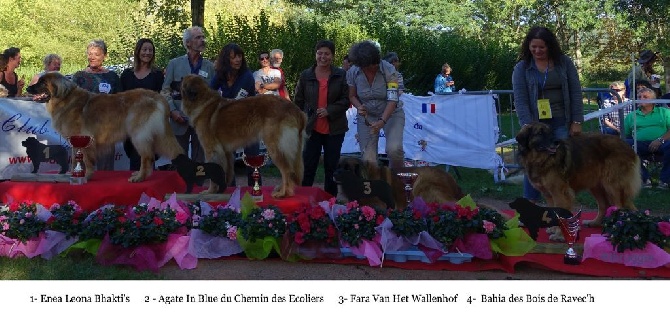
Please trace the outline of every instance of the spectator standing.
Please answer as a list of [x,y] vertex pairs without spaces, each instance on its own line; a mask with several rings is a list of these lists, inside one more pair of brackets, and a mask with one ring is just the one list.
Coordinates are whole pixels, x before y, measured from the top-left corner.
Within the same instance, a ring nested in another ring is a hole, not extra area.
[[[563,139],[581,133],[584,119],[581,87],[576,68],[572,60],[563,53],[555,36],[548,28],[535,26],[529,30],[520,47],[520,60],[513,69],[512,82],[516,112],[521,126],[539,121],[549,125],[556,139]],[[532,201],[538,201],[541,193],[531,185],[528,176],[534,173],[527,173],[524,182],[524,197]]]
[[403,84],[403,87],[398,88],[399,90],[399,95],[401,95],[404,91],[405,90],[404,85],[404,79],[402,75],[399,70],[401,63],[400,59],[397,53],[393,52],[390,52],[385,55],[383,59],[388,62],[391,63],[398,72],[399,82],[399,84]]
[[[256,95],[256,86],[254,77],[248,67],[243,49],[238,45],[234,43],[229,43],[223,47],[216,59],[216,68],[215,75],[210,83],[210,87],[221,92],[222,97],[230,99],[240,99]],[[260,143],[255,143],[244,148],[245,155],[258,155],[260,152]],[[247,172],[248,186],[254,186],[254,181],[252,177],[253,171],[252,167],[247,167]],[[234,173],[225,173],[233,177],[227,179],[229,184],[236,185],[236,181]],[[232,167],[234,160],[234,155],[227,155],[232,158],[225,160]]]
[[62,62],[62,58],[56,54],[49,54],[44,57],[43,62],[44,70],[34,75],[31,80],[29,84],[30,85],[36,84],[40,77],[46,73],[51,72],[56,72],[60,71],[61,66]]
[[[86,52],[87,54],[88,66],[83,70],[76,72],[71,79],[80,87],[92,93],[109,94],[113,94],[119,92],[120,88],[120,83],[119,76],[114,72],[104,67],[104,62],[107,57],[107,48],[106,44],[103,40],[97,39],[89,42]],[[108,148],[97,148],[96,165],[97,170],[110,171],[114,170],[114,163],[115,153],[114,144]]]
[[253,73],[256,88],[256,92],[260,94],[264,94],[279,95],[278,91],[282,81],[282,76],[280,71],[271,67],[270,58],[269,52],[265,51],[258,54],[259,62],[261,68]]
[[398,88],[402,87],[397,70],[389,63],[381,59],[379,48],[371,41],[362,41],[351,46],[348,53],[350,59],[353,65],[347,73],[347,82],[349,89],[349,98],[352,105],[358,109],[357,123],[358,137],[364,162],[377,163],[379,132],[383,127],[386,139],[386,152],[390,160],[389,166],[394,169],[404,167],[404,159],[403,140],[405,120],[405,115],[403,109],[398,107],[399,95]]
[[346,74],[344,70],[333,66],[333,62],[335,51],[335,44],[328,40],[318,41],[315,47],[315,64],[301,73],[296,89],[294,101],[308,116],[308,121],[306,130],[308,137],[303,153],[304,171],[302,186],[312,186],[323,149],[324,183],[324,190],[332,195],[337,195],[337,184],[333,181],[333,176],[340,159],[341,149],[348,126],[346,112],[349,107],[349,88],[346,81]]
[[284,53],[281,49],[274,49],[270,51],[270,56],[271,64],[272,68],[279,70],[281,74],[281,83],[278,89],[278,94],[283,98],[290,100],[290,96],[288,91],[286,87],[286,83],[285,74],[281,66],[283,61]]
[[627,78],[625,83],[627,89],[628,97],[636,97],[636,94],[631,91],[633,80],[634,77],[636,83],[641,81],[645,81],[651,84],[651,75],[655,73],[653,67],[654,64],[658,58],[658,55],[650,50],[644,50],[640,52],[639,57],[637,63],[633,68],[629,74]]
[[202,54],[205,50],[206,44],[204,33],[201,27],[197,26],[193,26],[188,28],[184,31],[182,39],[183,45],[187,52],[185,55],[171,59],[166,69],[164,82],[163,83],[161,93],[168,101],[170,105],[171,111],[170,115],[172,128],[179,143],[185,151],[190,151],[190,158],[197,162],[205,162],[204,152],[201,146],[195,130],[189,125],[188,120],[181,109],[181,101],[180,86],[182,78],[190,74],[198,75],[210,83],[215,73],[214,64],[209,60],[204,58]]
[[[120,79],[121,91],[125,91],[140,88],[151,90],[157,92],[161,91],[164,80],[164,76],[161,70],[154,66],[155,56],[155,46],[151,39],[141,38],[136,44],[133,57],[133,67],[125,69],[122,73]],[[139,170],[141,166],[141,158],[130,139],[127,139],[124,143],[124,150],[129,159],[129,169],[133,171]]]
[[8,93],[7,97],[14,97],[21,96],[22,94],[25,83],[24,79],[19,79],[15,71],[20,66],[21,60],[21,56],[20,49],[15,47],[10,47],[3,52],[0,56],[0,65],[4,66],[2,71],[0,71],[0,84],[4,86],[7,89]]
[[348,54],[344,56],[342,63],[342,69],[346,72],[350,69],[351,65]]
[[434,94],[443,94],[457,91],[455,88],[455,83],[451,75],[452,69],[448,63],[442,65],[441,73],[437,75],[434,84]]
[[[624,121],[626,141],[632,146],[637,140],[637,154],[642,157],[655,153],[662,153],[662,167],[659,179],[660,179],[659,188],[667,189],[670,182],[670,109],[662,107],[657,107],[652,103],[641,103],[639,108],[635,111],[626,116]],[[648,100],[656,98],[655,92],[649,88],[640,88],[638,91],[638,99],[643,100]],[[651,181],[647,169],[643,166],[641,169],[641,174],[644,186],[651,187]]]

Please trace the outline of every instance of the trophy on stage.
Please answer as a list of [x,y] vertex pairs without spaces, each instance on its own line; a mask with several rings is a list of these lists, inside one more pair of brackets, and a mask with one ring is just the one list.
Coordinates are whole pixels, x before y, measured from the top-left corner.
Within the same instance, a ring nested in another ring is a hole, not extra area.
[[84,161],[84,155],[82,149],[90,146],[93,142],[93,136],[78,135],[76,136],[68,136],[67,138],[68,142],[72,145],[72,167],[71,171],[70,184],[75,185],[81,185],[87,183],[86,174],[86,167]]
[[406,194],[406,200],[408,205],[409,205],[412,199],[412,194],[413,186],[415,182],[418,177],[418,173],[406,172],[402,172],[396,174],[405,185],[404,189]]
[[575,265],[580,265],[582,257],[575,251],[573,247],[575,242],[578,240],[580,227],[581,210],[576,214],[568,218],[560,217],[559,215],[558,219],[559,225],[568,245],[568,248],[564,256],[564,264]]
[[243,154],[242,158],[245,165],[254,168],[252,175],[254,181],[254,185],[252,188],[251,196],[255,201],[260,202],[263,200],[263,196],[260,181],[261,175],[259,171],[259,168],[265,165],[267,161],[266,155],[262,153],[258,155],[250,156]]

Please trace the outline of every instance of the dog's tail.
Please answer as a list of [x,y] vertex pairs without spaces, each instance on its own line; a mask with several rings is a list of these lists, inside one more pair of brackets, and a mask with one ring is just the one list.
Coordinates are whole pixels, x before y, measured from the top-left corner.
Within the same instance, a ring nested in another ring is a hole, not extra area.
[[301,185],[303,179],[304,173],[303,159],[302,155],[306,141],[307,136],[306,131],[307,117],[305,113],[299,111],[299,116],[297,120],[299,129],[298,136],[300,147],[296,152],[297,153],[295,157],[296,161],[294,167],[294,172],[296,177],[294,179],[296,185]]

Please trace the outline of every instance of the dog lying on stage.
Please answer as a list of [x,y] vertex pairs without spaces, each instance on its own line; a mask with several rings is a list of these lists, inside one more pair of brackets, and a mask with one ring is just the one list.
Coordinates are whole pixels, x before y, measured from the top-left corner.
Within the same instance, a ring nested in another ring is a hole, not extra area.
[[[438,203],[455,202],[465,196],[460,187],[452,176],[444,170],[440,168],[430,167],[407,167],[400,170],[394,171],[385,166],[377,164],[367,164],[358,158],[350,157],[342,157],[338,165],[338,171],[348,171],[364,181],[382,181],[387,183],[391,189],[391,196],[396,208],[401,209],[407,207],[407,199],[405,189],[405,185],[396,174],[396,172],[409,172],[419,174],[413,186],[412,194],[412,198],[419,196],[427,203]],[[356,200],[363,205],[384,205],[390,202],[382,200],[378,197],[369,197],[363,200]],[[343,201],[351,201],[355,199],[347,197],[347,192],[342,191],[342,185],[338,183],[339,190],[337,199]]]
[[46,162],[52,160],[56,162],[60,167],[59,174],[65,174],[68,168],[68,153],[66,148],[61,145],[47,145],[42,143],[32,136],[21,142],[22,146],[26,147],[26,151],[33,165],[33,169],[32,173],[37,173],[42,162]]
[[572,217],[572,213],[570,211],[563,208],[555,207],[544,207],[537,205],[525,198],[518,198],[508,204],[510,207],[518,212],[520,216],[519,220],[528,228],[529,234],[533,240],[537,240],[539,227],[547,227],[546,231],[549,235],[549,240],[560,242],[566,241],[560,229],[559,225],[558,218],[568,218]]
[[202,185],[206,179],[210,179],[210,182],[215,183],[218,188],[217,193],[223,193],[226,186],[225,181],[225,177],[223,169],[219,164],[213,163],[199,163],[192,160],[184,154],[180,154],[176,158],[172,160],[172,164],[176,167],[178,173],[186,183],[187,186],[186,193],[191,193],[194,184]]
[[[338,185],[339,192],[344,196],[343,201],[356,200],[362,205],[375,206],[390,208],[395,208],[395,201],[392,195],[391,187],[387,182],[380,180],[365,180],[353,171],[343,168],[338,168],[334,173],[334,180]],[[337,199],[341,199],[340,194]]]

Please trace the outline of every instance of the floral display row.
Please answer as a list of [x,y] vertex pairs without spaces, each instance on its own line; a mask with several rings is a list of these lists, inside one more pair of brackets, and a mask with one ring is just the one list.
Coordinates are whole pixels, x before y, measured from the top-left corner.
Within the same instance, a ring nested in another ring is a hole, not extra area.
[[[11,203],[0,209],[0,256],[14,257],[18,256],[50,258],[76,251],[83,251],[95,256],[98,263],[105,265],[130,265],[140,270],[157,270],[172,259],[183,269],[196,268],[198,259],[209,259],[242,254],[251,259],[264,259],[272,255],[291,261],[319,258],[340,258],[348,254],[367,259],[370,266],[382,266],[385,258],[392,258],[399,253],[419,253],[424,262],[435,262],[448,255],[493,259],[496,255],[519,256],[527,254],[536,244],[519,225],[518,216],[508,219],[495,209],[479,206],[468,196],[456,203],[428,204],[417,198],[405,210],[382,210],[352,202],[340,205],[333,199],[304,207],[292,213],[284,213],[276,206],[257,206],[248,194],[241,198],[238,189],[226,205],[214,205],[204,202],[185,202],[177,200],[175,194],[165,202],[143,195],[136,206],[107,205],[87,214],[73,201],[63,204],[53,204],[49,208],[33,203]],[[670,222],[661,218],[657,221],[647,214],[612,209],[608,214],[602,237],[613,251],[629,252],[647,243],[666,249],[670,233]],[[622,220],[644,226],[645,234],[628,237],[643,230],[619,227]],[[650,233],[653,221],[657,229]],[[590,256],[602,260],[597,254]]]

